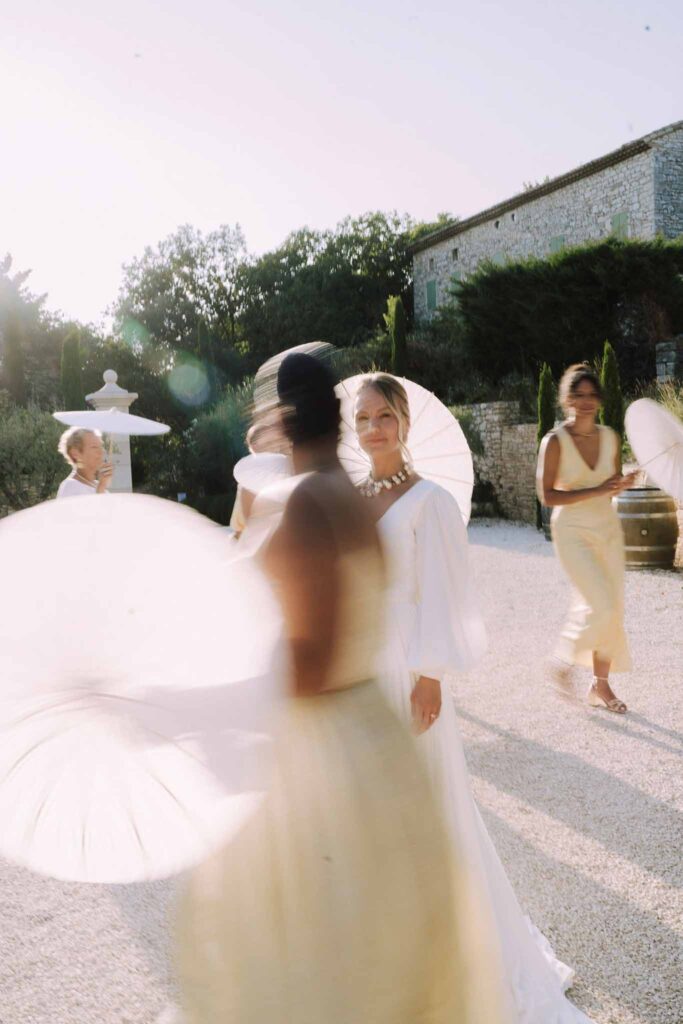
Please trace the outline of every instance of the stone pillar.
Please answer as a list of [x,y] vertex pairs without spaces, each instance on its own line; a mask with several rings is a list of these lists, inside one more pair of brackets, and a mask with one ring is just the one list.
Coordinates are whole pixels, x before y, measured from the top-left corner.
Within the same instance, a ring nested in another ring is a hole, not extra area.
[[657,381],[663,383],[674,378],[678,379],[683,378],[683,334],[668,341],[657,343],[656,348],[656,359]]
[[[139,396],[135,393],[129,393],[117,384],[117,373],[110,369],[103,373],[104,385],[99,391],[86,396],[86,400],[98,410],[107,411],[111,409],[116,409],[121,412],[128,412],[131,405]],[[114,472],[111,487],[111,492],[132,492],[132,482],[130,440],[127,435],[112,435]]]

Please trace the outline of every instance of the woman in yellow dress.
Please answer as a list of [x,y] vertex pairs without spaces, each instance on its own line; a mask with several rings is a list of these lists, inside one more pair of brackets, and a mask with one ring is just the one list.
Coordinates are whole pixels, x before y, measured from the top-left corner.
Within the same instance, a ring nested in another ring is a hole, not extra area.
[[552,509],[551,530],[557,555],[574,588],[574,598],[555,652],[556,661],[555,678],[561,692],[567,696],[574,696],[569,672],[573,664],[593,669],[593,682],[588,695],[589,705],[622,714],[628,711],[625,703],[616,697],[609,683],[610,672],[629,671],[631,663],[623,621],[624,599],[624,549],[621,525],[611,499],[634,482],[634,474],[621,475],[621,440],[615,431],[595,422],[603,398],[599,378],[587,364],[575,364],[566,370],[560,382],[559,401],[568,419],[544,438],[540,449],[537,475],[539,500]]

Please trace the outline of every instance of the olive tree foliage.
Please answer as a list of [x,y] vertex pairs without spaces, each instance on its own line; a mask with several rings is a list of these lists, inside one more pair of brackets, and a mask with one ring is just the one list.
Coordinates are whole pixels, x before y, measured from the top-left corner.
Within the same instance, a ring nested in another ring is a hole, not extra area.
[[113,310],[116,332],[133,346],[150,345],[165,352],[170,367],[179,351],[206,358],[208,347],[212,362],[228,377],[233,376],[239,360],[235,352],[238,335],[238,319],[242,306],[242,269],[246,256],[246,244],[241,227],[224,225],[206,234],[188,225],[182,226],[154,247],[147,247],[142,256],[125,265],[123,283]]

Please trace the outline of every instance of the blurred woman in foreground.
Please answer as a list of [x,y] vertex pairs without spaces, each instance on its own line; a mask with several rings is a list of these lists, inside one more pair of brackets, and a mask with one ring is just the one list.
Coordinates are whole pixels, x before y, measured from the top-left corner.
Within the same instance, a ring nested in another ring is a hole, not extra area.
[[63,480],[58,489],[57,498],[106,493],[111,483],[113,474],[113,466],[105,461],[105,453],[100,432],[78,427],[71,427],[61,435],[58,446],[58,450],[72,468],[71,474]]
[[383,565],[377,533],[367,508],[339,464],[336,453],[339,413],[332,375],[319,360],[297,353],[284,357],[276,376],[285,430],[292,443],[294,471],[281,523],[265,550],[265,564],[281,603],[289,649],[291,692],[275,742],[274,784],[261,809],[234,840],[192,875],[180,914],[179,964],[186,1011],[191,1024],[225,1021],[279,1024],[466,1024],[461,1002],[464,981],[454,930],[455,904],[445,839],[411,739],[387,706],[374,681],[382,609]]

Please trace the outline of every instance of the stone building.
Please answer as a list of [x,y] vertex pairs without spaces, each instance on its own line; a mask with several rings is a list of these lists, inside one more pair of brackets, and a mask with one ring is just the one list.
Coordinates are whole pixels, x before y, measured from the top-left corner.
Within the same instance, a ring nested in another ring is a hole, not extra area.
[[683,234],[683,121],[679,121],[547,182],[537,186],[462,221],[452,222],[413,245],[414,299],[416,321],[425,322],[440,305],[448,301],[451,282],[473,272],[484,259],[503,263],[533,256],[545,257],[564,248],[613,235],[623,238],[651,239],[658,235],[671,239]]

